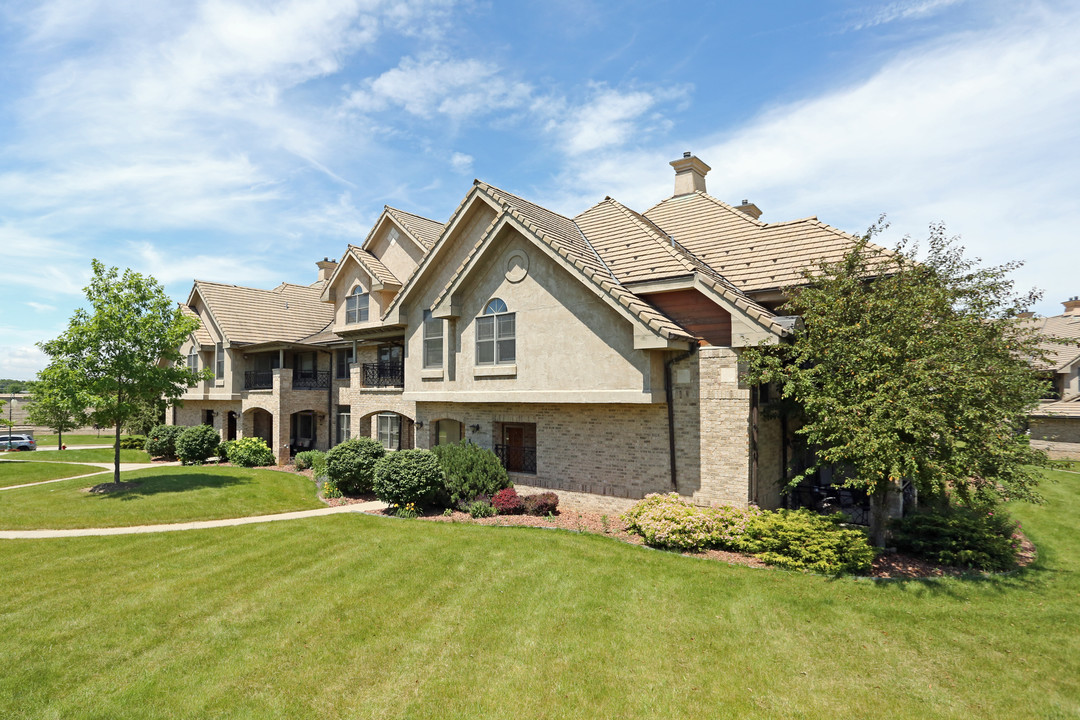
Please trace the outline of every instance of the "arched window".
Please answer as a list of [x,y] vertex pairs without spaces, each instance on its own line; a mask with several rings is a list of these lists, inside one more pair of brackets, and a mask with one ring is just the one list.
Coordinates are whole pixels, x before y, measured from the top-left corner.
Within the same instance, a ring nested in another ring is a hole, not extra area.
[[476,319],[476,361],[477,365],[511,364],[516,362],[516,324],[515,313],[508,312],[508,308],[505,302],[498,298],[493,298],[486,306],[483,315]]
[[368,314],[369,296],[360,285],[356,285],[346,299],[346,324],[354,324],[368,321],[369,313]]

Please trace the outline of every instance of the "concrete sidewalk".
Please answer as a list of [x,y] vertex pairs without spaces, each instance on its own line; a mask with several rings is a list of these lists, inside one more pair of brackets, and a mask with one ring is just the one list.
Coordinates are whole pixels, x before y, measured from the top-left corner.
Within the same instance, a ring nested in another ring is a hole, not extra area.
[[310,510],[237,518],[167,524],[104,528],[81,528],[77,529],[0,531],[0,539],[31,539],[100,536],[154,533],[233,526],[298,519],[353,512],[361,512],[386,509],[387,504],[376,501]]
[[[66,461],[46,461],[58,464],[76,464],[102,468],[102,471],[82,475],[21,484],[0,488],[0,492],[9,490],[71,480],[107,474],[115,469],[113,463]],[[121,473],[128,471],[157,467],[165,467],[180,466],[180,462],[140,463],[121,463],[120,468]],[[20,462],[13,458],[2,458],[0,462]]]

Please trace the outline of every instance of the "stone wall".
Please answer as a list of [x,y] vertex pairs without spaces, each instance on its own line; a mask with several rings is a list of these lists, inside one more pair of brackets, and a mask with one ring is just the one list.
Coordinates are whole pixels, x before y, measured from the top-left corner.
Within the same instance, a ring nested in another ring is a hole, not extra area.
[[1080,418],[1062,418],[1032,417],[1029,424],[1031,441],[1033,446],[1047,450],[1054,459],[1080,459]]

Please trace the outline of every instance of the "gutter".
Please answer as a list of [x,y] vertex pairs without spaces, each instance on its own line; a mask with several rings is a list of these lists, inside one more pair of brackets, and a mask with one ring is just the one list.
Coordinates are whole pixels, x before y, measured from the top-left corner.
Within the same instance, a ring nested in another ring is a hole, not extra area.
[[698,343],[695,339],[689,350],[665,361],[664,366],[664,378],[665,394],[667,409],[669,452],[670,480],[672,489],[678,492],[677,467],[676,458],[673,395],[671,372],[671,367],[676,363],[691,357],[698,350]]

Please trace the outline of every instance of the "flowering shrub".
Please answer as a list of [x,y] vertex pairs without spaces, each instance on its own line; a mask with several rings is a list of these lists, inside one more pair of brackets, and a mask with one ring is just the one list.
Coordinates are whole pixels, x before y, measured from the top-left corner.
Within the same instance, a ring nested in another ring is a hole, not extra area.
[[694,506],[675,493],[648,495],[623,515],[629,530],[642,536],[649,545],[680,550],[702,550],[711,548],[750,553],[767,563],[787,568],[832,574],[863,571],[869,567],[874,555],[864,532],[841,527],[834,518],[817,515],[808,511],[763,511],[754,507],[743,509],[728,507],[709,508]]
[[523,500],[513,488],[506,488],[496,493],[492,498],[491,503],[500,515],[521,514],[524,510],[524,504]]
[[229,462],[236,466],[247,467],[265,466],[275,464],[274,454],[261,437],[244,437],[231,443],[227,448]]
[[547,515],[556,511],[559,500],[558,496],[552,492],[546,492],[533,495],[529,495],[522,498],[523,502],[523,509],[526,514],[540,516]]
[[936,563],[990,571],[1004,571],[1014,566],[1019,545],[1018,524],[1013,522],[1003,510],[971,510],[952,506],[944,511],[917,513],[892,523],[893,540],[898,550]]
[[419,511],[416,505],[410,502],[402,506],[390,506],[394,510],[393,515],[399,518],[412,519],[419,517]]
[[335,481],[326,477],[322,482],[322,494],[324,498],[338,498],[343,496],[340,490],[339,490]]

